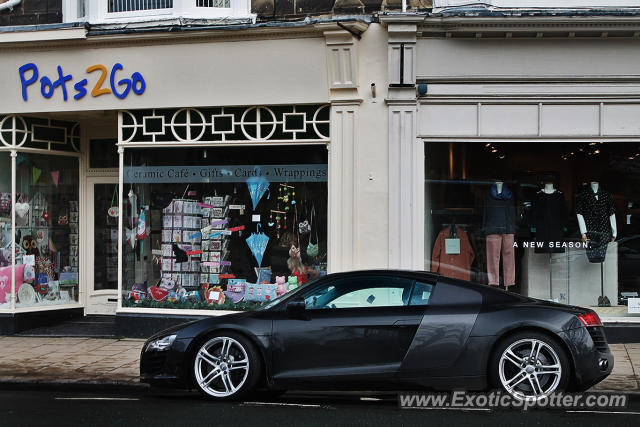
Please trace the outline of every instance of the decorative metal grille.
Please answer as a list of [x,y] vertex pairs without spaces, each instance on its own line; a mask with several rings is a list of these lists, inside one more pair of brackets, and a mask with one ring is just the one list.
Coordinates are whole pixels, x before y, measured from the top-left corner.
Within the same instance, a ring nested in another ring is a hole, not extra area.
[[108,12],[110,13],[127,12],[143,10],[149,10],[160,9],[173,8],[173,0],[108,0]]
[[70,151],[80,152],[80,129],[77,123],[56,120],[10,114],[5,116],[0,115],[0,143],[4,146],[14,148],[33,148],[49,150]]
[[330,109],[328,105],[296,105],[294,106],[268,106],[162,109],[121,111],[120,127],[121,143],[207,143],[306,142],[329,142]]

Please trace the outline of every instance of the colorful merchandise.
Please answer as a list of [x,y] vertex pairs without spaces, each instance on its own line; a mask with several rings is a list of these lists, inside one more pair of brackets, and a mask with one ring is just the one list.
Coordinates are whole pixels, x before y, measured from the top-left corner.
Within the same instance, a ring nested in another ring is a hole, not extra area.
[[223,292],[234,304],[239,302],[243,300],[245,295],[246,287],[246,279],[229,279],[227,283],[227,290]]
[[276,284],[259,284],[247,283],[246,286],[245,297],[243,298],[247,301],[270,301],[277,298],[276,289]]
[[152,295],[153,300],[158,302],[163,301],[168,297],[169,293],[167,290],[159,287],[150,287],[148,292]]

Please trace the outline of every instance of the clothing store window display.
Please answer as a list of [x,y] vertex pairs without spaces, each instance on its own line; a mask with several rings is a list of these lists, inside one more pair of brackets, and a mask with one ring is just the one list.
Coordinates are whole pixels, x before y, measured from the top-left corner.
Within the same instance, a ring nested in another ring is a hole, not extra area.
[[[582,239],[587,245],[586,252],[589,262],[594,263],[604,263],[609,242],[615,241],[617,234],[617,229],[615,211],[613,200],[610,194],[602,189],[598,181],[592,181],[581,193],[578,197],[576,208],[576,212],[580,231]],[[604,295],[600,295],[598,302],[599,306],[610,306],[610,299]]]
[[564,194],[554,186],[554,178],[548,175],[544,180],[544,187],[537,192],[533,204],[533,216],[535,231],[535,241],[543,245],[536,245],[535,253],[565,253],[564,247],[555,245],[554,242],[562,242],[567,225],[568,214]]
[[442,274],[444,276],[461,280],[471,281],[471,266],[475,256],[470,240],[466,232],[461,228],[455,225],[455,221],[451,225],[441,230],[438,235],[432,252],[431,271]]
[[592,181],[578,197],[576,209],[577,217],[581,235],[584,242],[589,243],[586,251],[589,261],[593,263],[603,263],[605,259],[608,243],[615,241],[617,235],[617,231],[615,211],[613,200],[610,194],[601,188],[599,182]]
[[515,285],[515,260],[514,241],[516,229],[516,220],[515,205],[512,192],[503,181],[496,180],[491,186],[485,197],[483,209],[483,227],[486,237],[487,265],[488,284],[494,286],[500,286],[499,266],[502,257],[503,281],[505,288]]

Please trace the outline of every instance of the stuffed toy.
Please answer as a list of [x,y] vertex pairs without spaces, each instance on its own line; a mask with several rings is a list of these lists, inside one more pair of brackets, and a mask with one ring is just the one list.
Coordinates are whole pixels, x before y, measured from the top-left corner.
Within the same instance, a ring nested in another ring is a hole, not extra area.
[[41,256],[40,255],[40,251],[39,251],[37,242],[31,235],[27,235],[23,237],[22,242],[22,248],[25,250],[27,255],[34,255],[37,257]]
[[276,276],[276,294],[278,297],[288,292],[288,290],[286,284],[286,280],[285,276]]

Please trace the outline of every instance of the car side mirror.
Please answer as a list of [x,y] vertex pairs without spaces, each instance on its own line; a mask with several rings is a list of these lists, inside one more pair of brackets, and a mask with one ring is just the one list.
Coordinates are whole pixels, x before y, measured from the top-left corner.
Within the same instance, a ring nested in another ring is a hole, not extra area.
[[305,301],[301,298],[297,298],[293,300],[286,303],[286,310],[290,318],[306,320],[308,317],[306,311],[306,306]]

